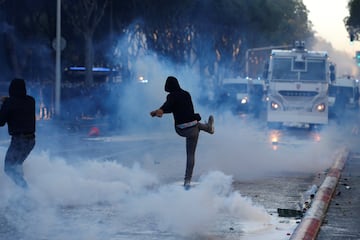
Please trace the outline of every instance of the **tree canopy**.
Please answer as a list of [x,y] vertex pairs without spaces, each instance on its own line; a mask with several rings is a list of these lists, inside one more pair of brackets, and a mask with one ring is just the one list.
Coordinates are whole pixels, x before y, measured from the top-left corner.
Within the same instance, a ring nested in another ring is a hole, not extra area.
[[[125,1],[109,0],[81,0],[77,1],[63,0],[62,33],[68,43],[63,52],[64,64],[90,65],[114,65],[121,64],[123,68],[128,68],[129,62],[143,54],[153,52],[160,56],[170,59],[176,63],[199,66],[201,71],[206,68],[213,69],[217,66],[238,74],[244,71],[245,61],[245,53],[248,49],[265,46],[291,44],[296,40],[310,40],[313,36],[312,28],[307,16],[308,12],[302,0],[219,0],[129,0]],[[8,61],[14,70],[26,72],[27,64],[22,65],[17,61],[19,54],[25,54],[15,39],[20,39],[24,43],[22,47],[29,47],[29,42],[41,42],[44,48],[48,48],[51,57],[51,44],[55,36],[56,1],[40,0],[21,0],[17,1],[3,0],[0,6],[3,24],[11,25],[14,31],[3,31],[8,40],[5,46]],[[37,55],[35,50],[31,55]],[[46,66],[50,62],[46,59]]]

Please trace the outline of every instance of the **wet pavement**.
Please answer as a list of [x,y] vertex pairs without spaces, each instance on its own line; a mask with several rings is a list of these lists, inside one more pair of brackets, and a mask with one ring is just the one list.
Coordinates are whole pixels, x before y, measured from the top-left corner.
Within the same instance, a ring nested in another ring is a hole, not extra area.
[[356,142],[353,142],[352,146],[350,146],[351,151],[349,157],[346,162],[332,199],[316,240],[360,240],[360,220],[359,216],[360,210],[360,153],[355,151],[356,149]]
[[[144,167],[170,181],[174,175],[169,169],[174,169],[175,164],[167,156],[166,161],[152,161],[150,153],[156,149],[169,149],[169,146],[173,146],[172,153],[176,152],[179,144],[171,131],[169,137],[163,134],[159,135],[131,136],[102,136],[95,138],[88,137],[85,131],[81,138],[78,134],[62,135],[55,139],[50,135],[45,139],[39,139],[38,147],[52,146],[56,142],[58,148],[56,152],[52,151],[53,155],[60,155],[74,163],[76,154],[86,159],[93,159],[107,161],[118,161],[125,166],[133,166],[133,159],[144,159]],[[357,215],[360,211],[359,205],[360,167],[360,154],[356,152],[360,136],[352,141],[350,157],[347,161],[334,196],[323,225],[317,239],[360,239],[360,221]],[[233,187],[245,197],[251,199],[254,204],[264,207],[270,214],[275,214],[277,208],[301,210],[303,202],[302,195],[314,184],[318,186],[323,178],[318,174],[313,173],[309,174],[296,172],[290,172],[250,181],[236,181]],[[104,215],[112,217],[97,222],[96,226],[106,224],[110,223],[114,216],[114,229],[119,228],[119,223],[116,217],[122,213],[115,214],[111,205],[97,216],[98,210],[96,205],[90,212],[82,212],[77,209],[69,209],[64,214],[64,219],[69,216],[75,219],[72,223],[87,224],[89,223],[76,220],[94,214],[90,219],[91,225],[94,219],[99,219]],[[242,231],[243,226],[237,225],[230,218],[218,225],[224,227],[201,239],[239,239],[247,236]],[[126,226],[134,231],[115,232],[109,231],[108,234],[114,239],[129,239],[130,234],[137,235],[132,239],[146,239],[136,227],[143,231],[143,225]],[[143,232],[150,239],[155,239],[152,234],[159,234],[159,232]],[[278,148],[287,147],[293,149],[300,148],[296,145],[284,144]],[[281,239],[288,239],[291,232],[284,231]],[[176,239],[169,235],[156,237],[156,239]],[[302,136],[294,142],[302,143],[306,136]],[[284,132],[282,137],[286,138],[288,132]],[[98,207],[104,210],[104,205]],[[153,154],[160,157],[160,154]],[[78,210],[81,214],[76,214]],[[147,154],[142,155],[143,151]]]

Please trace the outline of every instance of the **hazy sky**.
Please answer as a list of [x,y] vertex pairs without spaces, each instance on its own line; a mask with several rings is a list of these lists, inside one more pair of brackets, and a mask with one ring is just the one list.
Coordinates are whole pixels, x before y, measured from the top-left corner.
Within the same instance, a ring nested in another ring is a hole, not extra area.
[[351,55],[351,56],[355,56],[355,51],[360,50],[360,45],[359,41],[351,44],[343,20],[349,13],[347,6],[348,0],[303,0],[303,2],[306,6],[309,11],[309,17],[310,21],[312,21],[314,29],[317,33],[320,36],[329,42],[331,42],[333,47],[341,51],[345,51]]

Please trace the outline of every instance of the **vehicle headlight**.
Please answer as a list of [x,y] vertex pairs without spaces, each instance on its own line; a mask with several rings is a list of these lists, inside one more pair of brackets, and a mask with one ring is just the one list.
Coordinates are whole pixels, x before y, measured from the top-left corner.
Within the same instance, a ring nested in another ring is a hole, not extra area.
[[316,105],[316,110],[319,112],[324,112],[326,108],[325,104],[321,103],[321,104]]
[[271,102],[271,109],[274,110],[278,110],[280,108],[279,104],[275,102]]
[[147,79],[143,76],[139,76],[138,79],[139,82],[142,83],[148,83],[148,79]]

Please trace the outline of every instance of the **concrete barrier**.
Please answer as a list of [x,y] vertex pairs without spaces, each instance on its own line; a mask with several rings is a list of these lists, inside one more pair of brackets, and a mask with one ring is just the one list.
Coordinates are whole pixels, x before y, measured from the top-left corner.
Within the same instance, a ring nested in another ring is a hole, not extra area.
[[323,182],[319,188],[311,205],[311,206],[305,214],[300,224],[299,224],[290,238],[290,240],[315,240],[319,232],[322,223],[327,211],[329,205],[339,180],[346,161],[350,151],[346,148],[342,148],[336,152],[334,156],[335,158],[334,164],[327,174]]

